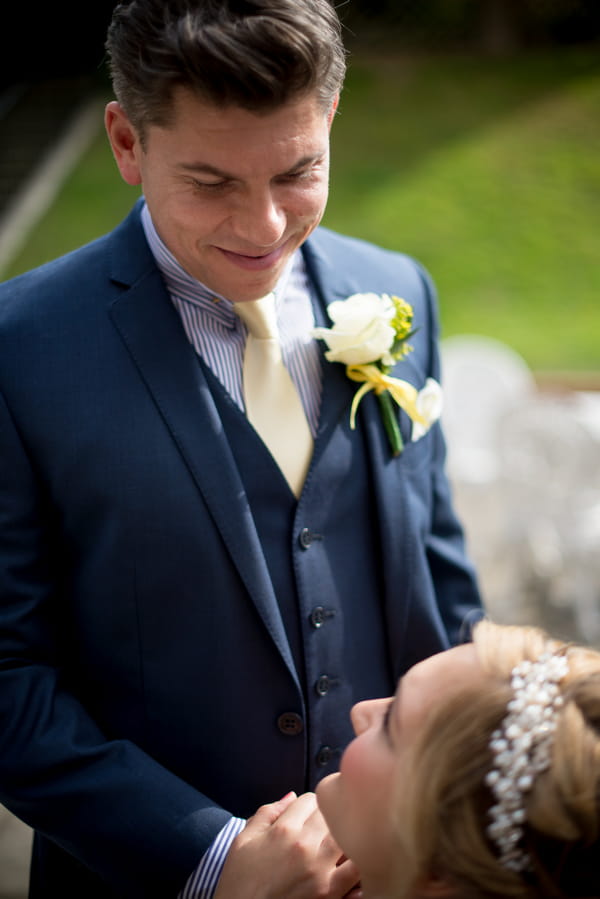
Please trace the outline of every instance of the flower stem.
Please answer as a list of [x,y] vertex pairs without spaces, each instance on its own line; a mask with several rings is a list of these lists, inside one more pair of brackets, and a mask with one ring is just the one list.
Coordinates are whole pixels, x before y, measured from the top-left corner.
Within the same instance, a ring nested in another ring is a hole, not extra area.
[[385,391],[378,395],[384,426],[388,436],[392,450],[393,456],[397,456],[401,454],[404,446],[396,415],[396,411],[389,391]]

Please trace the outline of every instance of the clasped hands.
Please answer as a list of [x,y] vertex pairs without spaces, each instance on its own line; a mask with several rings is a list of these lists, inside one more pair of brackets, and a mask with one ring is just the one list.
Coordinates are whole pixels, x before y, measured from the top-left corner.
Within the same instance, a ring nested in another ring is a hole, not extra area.
[[228,855],[213,899],[344,899],[359,899],[362,895],[359,884],[359,872],[354,864],[343,857],[339,848],[331,836],[317,805],[314,793],[307,793],[297,797],[293,792],[279,801],[260,807],[234,841]]

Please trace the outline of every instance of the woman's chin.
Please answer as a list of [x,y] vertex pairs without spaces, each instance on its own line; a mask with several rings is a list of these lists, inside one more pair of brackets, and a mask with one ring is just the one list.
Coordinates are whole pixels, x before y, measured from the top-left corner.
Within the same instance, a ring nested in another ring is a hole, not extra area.
[[329,829],[335,837],[336,822],[339,815],[339,789],[340,773],[336,772],[325,777],[320,781],[316,787],[315,792],[319,808],[328,825]]

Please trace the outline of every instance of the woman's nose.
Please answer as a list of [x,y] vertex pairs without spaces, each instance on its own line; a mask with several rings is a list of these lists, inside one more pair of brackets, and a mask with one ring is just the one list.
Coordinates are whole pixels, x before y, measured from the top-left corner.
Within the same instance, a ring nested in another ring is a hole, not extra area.
[[384,698],[385,699],[367,700],[360,702],[353,706],[351,713],[351,720],[354,731],[357,736],[369,729],[375,720],[379,720],[382,711],[389,703],[390,699]]

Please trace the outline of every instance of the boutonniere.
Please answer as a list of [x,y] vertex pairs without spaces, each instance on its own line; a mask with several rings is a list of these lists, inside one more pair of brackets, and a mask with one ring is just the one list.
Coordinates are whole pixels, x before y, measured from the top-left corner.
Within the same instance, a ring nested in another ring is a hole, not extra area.
[[394,408],[394,402],[408,414],[413,423],[412,441],[421,438],[441,415],[442,393],[439,383],[430,377],[420,391],[408,382],[389,376],[394,364],[413,350],[407,342],[415,332],[412,327],[413,309],[404,299],[384,294],[365,293],[352,295],[344,301],[335,301],[327,306],[327,312],[333,323],[333,328],[315,328],[312,335],[327,342],[328,349],[325,354],[327,361],[345,363],[347,377],[362,385],[354,395],[350,415],[350,426],[354,430],[357,410],[362,398],[372,390],[377,395],[385,427],[394,457],[403,451],[403,442]]

